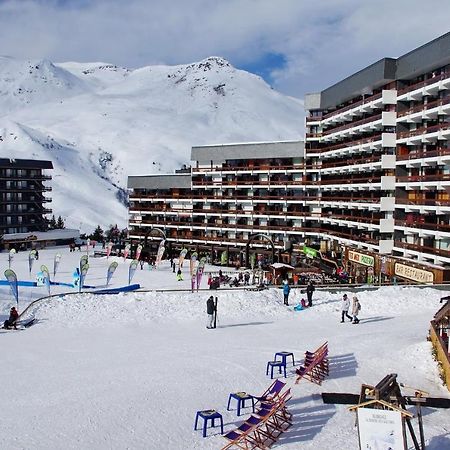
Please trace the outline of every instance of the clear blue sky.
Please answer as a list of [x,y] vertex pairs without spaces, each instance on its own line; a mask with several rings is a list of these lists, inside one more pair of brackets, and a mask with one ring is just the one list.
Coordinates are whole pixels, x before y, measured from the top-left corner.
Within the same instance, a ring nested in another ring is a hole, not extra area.
[[154,64],[179,64],[197,61],[210,56],[222,56],[235,66],[259,74],[276,89],[284,93],[302,98],[305,93],[322,89],[357,70],[385,56],[396,57],[436,37],[449,31],[450,4],[449,0],[366,0],[216,0],[0,0],[0,54],[23,58],[47,58],[53,61],[108,62],[133,68]]

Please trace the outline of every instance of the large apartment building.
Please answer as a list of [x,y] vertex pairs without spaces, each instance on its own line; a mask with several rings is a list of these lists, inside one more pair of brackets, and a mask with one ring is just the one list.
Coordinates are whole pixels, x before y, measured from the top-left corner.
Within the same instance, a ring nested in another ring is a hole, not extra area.
[[316,168],[307,170],[307,183],[312,191],[317,193],[316,206],[320,211],[320,228],[327,233],[332,241],[383,255],[389,254],[442,265],[450,262],[450,32],[396,59],[385,58],[318,93],[307,95],[304,102],[307,110],[305,148],[307,162]]
[[193,147],[191,157],[193,166],[189,173],[167,176],[130,177],[130,237],[140,238],[153,228],[162,228],[170,240],[186,244],[241,250],[256,233],[269,236],[281,257],[284,250],[299,249],[304,244],[317,243],[323,251],[343,252],[345,266],[353,278],[363,280],[396,276],[413,281],[439,281],[448,278],[445,269],[450,264],[450,32],[398,58],[385,58],[320,92],[305,95],[305,108],[307,112],[305,142],[245,144]]
[[[313,235],[314,231],[307,222],[309,215],[305,197],[304,172],[304,144],[300,141],[236,144],[193,147],[191,155],[192,168],[173,175],[131,176],[128,180],[128,188],[132,189],[130,196],[130,215],[129,222],[131,239],[160,239],[164,234],[172,248],[187,247],[209,253],[215,260],[225,251],[231,261],[242,262],[249,245],[259,248],[261,252],[276,253],[279,259],[284,251],[303,241],[304,235]],[[164,232],[150,233],[153,228]]]
[[44,205],[52,201],[43,194],[52,190],[44,183],[52,178],[46,171],[54,168],[50,161],[18,159],[0,159],[0,235],[47,230],[48,224],[45,215],[52,211]]

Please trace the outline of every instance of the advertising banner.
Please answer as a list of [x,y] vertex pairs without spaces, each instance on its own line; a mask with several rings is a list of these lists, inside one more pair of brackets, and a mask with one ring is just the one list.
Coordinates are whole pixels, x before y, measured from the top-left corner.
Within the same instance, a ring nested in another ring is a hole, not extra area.
[[29,254],[29,273],[31,277],[31,275],[32,269],[34,261],[36,258],[36,250],[31,250]]
[[129,267],[129,272],[128,283],[130,286],[133,277],[138,265],[138,260],[134,259],[136,260],[132,260]]
[[118,263],[114,261],[110,265],[107,272],[106,286],[108,286],[113,275],[118,266]]
[[10,285],[11,292],[16,301],[17,307],[18,305],[18,295],[19,297],[18,290],[18,284],[17,277],[14,271],[10,269],[6,269],[4,273],[5,277],[9,283]]

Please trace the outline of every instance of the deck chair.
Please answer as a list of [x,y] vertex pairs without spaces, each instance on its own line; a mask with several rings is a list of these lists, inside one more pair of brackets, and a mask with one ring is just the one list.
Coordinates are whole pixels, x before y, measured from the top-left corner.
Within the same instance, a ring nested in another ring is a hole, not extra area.
[[271,384],[261,396],[253,396],[256,401],[256,405],[259,401],[259,403],[264,402],[273,402],[280,394],[283,388],[283,387],[287,384],[282,381],[277,379]]

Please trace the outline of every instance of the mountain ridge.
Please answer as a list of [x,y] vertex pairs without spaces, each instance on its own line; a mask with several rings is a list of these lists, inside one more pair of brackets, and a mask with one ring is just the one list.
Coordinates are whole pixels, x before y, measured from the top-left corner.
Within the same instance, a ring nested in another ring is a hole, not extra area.
[[52,185],[52,211],[66,220],[66,225],[89,231],[99,224],[105,227],[112,223],[126,226],[127,214],[124,198],[127,176],[172,172],[183,164],[189,164],[191,146],[235,142],[301,139],[303,112],[303,104],[300,100],[282,95],[274,90],[259,76],[234,68],[228,61],[220,57],[210,57],[201,61],[183,65],[171,66],[161,65],[130,69],[106,63],[53,63],[49,61],[24,61],[0,58],[0,111],[7,111],[0,118],[0,154],[17,158],[50,159],[54,165]]

